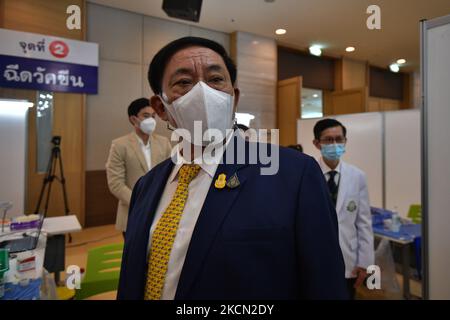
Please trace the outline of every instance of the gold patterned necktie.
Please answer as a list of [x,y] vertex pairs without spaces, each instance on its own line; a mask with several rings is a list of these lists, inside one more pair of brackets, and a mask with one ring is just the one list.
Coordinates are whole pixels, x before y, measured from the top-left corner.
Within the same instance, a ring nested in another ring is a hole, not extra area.
[[165,278],[168,266],[170,255],[176,235],[178,227],[186,202],[188,195],[188,187],[190,183],[197,175],[200,169],[200,165],[189,165],[185,164],[179,169],[178,185],[171,201],[169,205],[162,215],[157,224],[152,236],[149,258],[149,265],[147,273],[147,279],[145,291],[145,300],[160,300],[165,282]]

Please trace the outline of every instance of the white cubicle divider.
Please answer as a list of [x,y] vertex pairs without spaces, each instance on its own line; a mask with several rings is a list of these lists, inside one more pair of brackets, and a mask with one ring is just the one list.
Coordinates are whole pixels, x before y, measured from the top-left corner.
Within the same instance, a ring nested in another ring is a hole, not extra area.
[[449,230],[450,222],[450,171],[449,167],[450,161],[450,92],[449,88],[450,80],[450,16],[443,17],[422,22],[421,49],[422,92],[424,97],[422,130],[423,148],[423,210],[424,274],[424,292],[425,298],[434,299],[450,299],[450,281],[448,281],[448,272],[450,264],[450,234]]
[[385,121],[385,186],[386,208],[393,210],[396,208],[403,217],[406,217],[411,204],[421,204],[421,169],[420,110],[415,109],[413,110],[407,110],[387,112],[384,113]]
[[28,109],[33,106],[33,103],[20,100],[6,100],[0,99],[0,201],[9,201],[13,203],[12,209],[8,211],[8,217],[23,215],[25,208],[25,201],[27,162],[27,152],[28,148],[27,143],[28,113]]
[[[379,207],[383,207],[383,194],[382,141],[382,113],[361,113],[331,117],[341,122],[347,129],[347,135],[348,139],[347,146],[347,150],[343,158],[343,160],[358,167],[366,173],[368,184],[370,201],[372,206]],[[320,157],[320,152],[315,147],[312,142],[314,138],[313,131],[314,124],[321,119],[305,119],[298,121],[298,142],[304,147],[304,153],[308,154],[317,159]]]

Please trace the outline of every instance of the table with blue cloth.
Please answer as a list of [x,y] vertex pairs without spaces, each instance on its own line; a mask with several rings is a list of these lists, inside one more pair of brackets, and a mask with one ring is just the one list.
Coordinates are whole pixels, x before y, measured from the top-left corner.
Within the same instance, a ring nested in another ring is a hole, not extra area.
[[41,297],[41,288],[42,278],[32,279],[26,285],[21,284],[5,283],[5,293],[2,299],[5,300],[39,300]]
[[372,208],[372,218],[374,235],[379,238],[387,239],[401,248],[402,256],[403,293],[405,299],[411,299],[410,288],[410,246],[414,245],[416,256],[416,265],[419,276],[421,275],[421,233],[422,225],[410,223],[401,225],[399,231],[397,232],[385,228],[383,221],[392,218],[392,211],[376,208]]
[[[5,273],[4,296],[0,300],[35,300],[42,299],[42,288],[44,271],[43,266],[46,243],[46,235],[41,232],[36,248],[33,250],[10,254],[9,263],[9,270]],[[18,258],[25,258],[32,257],[35,256],[35,266],[33,271],[26,272],[27,276],[25,279],[22,279],[22,275],[18,272],[16,263]]]

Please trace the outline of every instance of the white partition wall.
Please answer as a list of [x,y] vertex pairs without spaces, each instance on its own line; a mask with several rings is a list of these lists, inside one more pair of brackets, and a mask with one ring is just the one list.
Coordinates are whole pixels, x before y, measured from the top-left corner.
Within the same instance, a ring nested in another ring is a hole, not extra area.
[[385,186],[386,208],[392,210],[396,208],[401,216],[406,217],[411,204],[421,204],[421,180],[420,131],[420,110],[404,110],[384,113],[385,121]]
[[423,111],[423,164],[424,182],[423,187],[424,255],[424,269],[425,297],[432,299],[450,299],[450,282],[448,276],[448,272],[450,264],[450,187],[450,99],[450,16],[422,22],[422,79],[424,100]]
[[371,205],[377,207],[383,207],[383,178],[382,133],[382,114],[378,113],[360,113],[362,114],[345,115],[336,117],[347,129],[347,138],[348,138],[346,155],[342,159],[358,167],[366,173],[368,183],[370,202]]
[[[333,117],[342,123],[347,129],[347,134],[348,140],[346,153],[343,157],[343,160],[355,165],[365,172],[367,176],[370,201],[371,205],[377,207],[383,207],[383,195],[382,136],[382,113],[363,113],[361,114],[355,114]],[[306,119],[298,121],[298,141],[303,147],[305,153],[311,155],[318,160],[320,153],[314,146],[312,142],[314,138],[313,131],[314,124],[321,119]]]
[[28,145],[27,144],[27,134],[28,122],[27,120],[28,110],[33,104],[29,102],[16,100],[0,100],[0,201],[10,201],[14,204],[12,208],[8,213],[8,217],[22,215],[24,214],[26,182],[26,175],[27,169],[26,165]]

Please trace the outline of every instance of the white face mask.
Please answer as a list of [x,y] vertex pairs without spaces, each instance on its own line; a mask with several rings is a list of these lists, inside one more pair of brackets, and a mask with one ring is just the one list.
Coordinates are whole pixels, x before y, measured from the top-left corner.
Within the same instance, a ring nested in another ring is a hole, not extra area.
[[[202,134],[209,129],[216,129],[220,131],[225,139],[226,130],[232,128],[233,120],[233,115],[234,97],[224,92],[216,90],[212,88],[200,80],[189,92],[174,101],[170,104],[167,101],[167,97],[164,93],[162,99],[164,105],[179,128],[185,129],[189,131],[192,137],[194,137],[194,121],[202,121]],[[192,139],[194,144],[200,145],[207,145],[210,141],[210,137],[205,137],[205,141],[200,141],[196,139]]]
[[141,121],[139,126],[142,131],[143,132],[148,135],[150,135],[154,130],[156,126],[156,122],[154,118],[152,116]]

